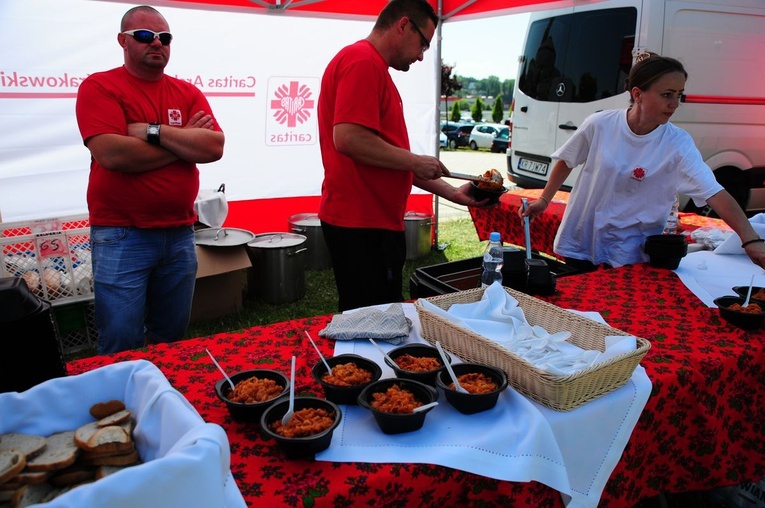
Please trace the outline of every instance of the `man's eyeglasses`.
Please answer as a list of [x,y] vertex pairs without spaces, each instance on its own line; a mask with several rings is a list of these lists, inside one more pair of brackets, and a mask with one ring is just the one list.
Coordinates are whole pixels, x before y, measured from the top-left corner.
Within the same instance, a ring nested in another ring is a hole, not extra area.
[[421,49],[422,53],[426,52],[430,48],[430,44],[425,36],[416,23],[413,19],[409,18],[409,20],[419,35],[421,39],[421,45],[422,43]]
[[161,32],[157,33],[147,29],[135,29],[122,32],[123,34],[132,36],[137,42],[145,44],[151,44],[155,39],[159,39],[162,46],[169,46],[173,38],[172,34],[169,32]]

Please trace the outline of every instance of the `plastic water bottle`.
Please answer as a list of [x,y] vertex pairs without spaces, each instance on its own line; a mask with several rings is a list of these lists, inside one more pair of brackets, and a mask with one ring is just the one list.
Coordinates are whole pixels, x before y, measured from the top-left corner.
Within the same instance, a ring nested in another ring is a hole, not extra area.
[[677,232],[678,221],[679,205],[679,198],[676,194],[675,199],[666,222],[663,233],[666,234],[676,234]]
[[489,242],[485,250],[483,257],[481,281],[481,286],[486,287],[497,281],[502,282],[502,275],[501,271],[504,261],[504,251],[499,232],[491,232]]

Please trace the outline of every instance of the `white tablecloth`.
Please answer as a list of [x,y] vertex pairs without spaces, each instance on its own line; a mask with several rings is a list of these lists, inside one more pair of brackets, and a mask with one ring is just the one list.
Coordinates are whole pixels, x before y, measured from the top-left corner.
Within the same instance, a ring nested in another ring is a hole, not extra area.
[[736,286],[748,286],[754,274],[754,286],[765,286],[765,271],[756,265],[745,254],[719,254],[708,251],[700,251],[698,252],[690,253],[682,259],[680,265],[675,271],[683,283],[705,304],[710,307],[716,307],[713,302],[715,298],[728,295],[736,295],[732,288]]
[[[570,412],[559,412],[534,403],[511,388],[504,391],[495,409],[472,415],[463,415],[452,408],[441,394],[438,406],[428,413],[421,431],[396,435],[387,435],[380,432],[370,412],[358,406],[343,406],[344,416],[340,426],[334,433],[331,447],[316,456],[317,460],[345,462],[403,462],[436,464],[506,481],[538,481],[558,490],[568,507],[596,507],[602,491],[622,452],[650,394],[651,384],[643,368],[638,366],[631,379],[621,388]],[[367,340],[336,342],[335,354],[354,353],[374,360],[383,367],[383,378],[396,376],[384,363],[381,355]],[[416,310],[412,304],[404,304],[404,311],[414,324],[408,342],[423,342]],[[380,344],[383,349],[390,350],[395,346]]]

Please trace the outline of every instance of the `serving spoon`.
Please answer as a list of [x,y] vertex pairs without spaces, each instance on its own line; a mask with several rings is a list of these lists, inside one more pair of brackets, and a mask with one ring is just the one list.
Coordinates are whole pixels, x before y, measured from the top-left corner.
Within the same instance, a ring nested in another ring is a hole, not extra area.
[[754,277],[754,275],[752,275],[747,293],[747,295],[743,304],[742,303],[742,307],[747,307],[749,304],[752,291],[753,287]]
[[332,373],[332,369],[322,354],[310,335],[307,330],[304,330],[304,332],[308,338],[327,370],[327,373],[331,375]]
[[453,382],[455,387],[455,391],[461,393],[470,393],[460,385],[457,378],[439,341],[436,341],[435,344],[437,349],[448,372]]
[[369,338],[369,340],[372,344],[384,357],[386,359],[393,365],[396,365],[395,361],[371,338]]
[[421,406],[419,406],[413,409],[413,413],[416,413],[428,410],[429,409],[438,405],[438,401],[435,401]]
[[482,176],[478,176],[466,174],[462,173],[450,172],[448,177],[458,179],[479,182],[490,182],[492,181]]
[[283,417],[281,423],[285,426],[289,424],[294,415],[294,411],[295,373],[295,357],[293,354],[292,359],[291,367],[290,386],[289,397],[288,410]]
[[229,384],[231,388],[232,393],[233,393],[235,389],[235,385],[234,384],[230,378],[222,368],[219,364],[215,358],[209,351],[210,350],[205,349],[207,353],[210,357],[214,364],[223,375]]

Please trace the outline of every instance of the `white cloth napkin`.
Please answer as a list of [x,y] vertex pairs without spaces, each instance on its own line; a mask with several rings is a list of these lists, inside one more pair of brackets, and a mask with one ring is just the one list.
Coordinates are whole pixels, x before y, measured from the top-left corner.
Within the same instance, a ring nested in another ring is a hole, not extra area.
[[0,433],[16,432],[47,436],[57,432],[74,429],[93,420],[88,411],[93,404],[114,399],[123,400],[137,421],[133,436],[143,464],[127,468],[91,484],[74,489],[45,505],[54,508],[116,508],[127,507],[185,508],[193,506],[218,507],[246,507],[245,503],[230,471],[230,447],[225,431],[218,425],[206,423],[186,399],[173,388],[159,369],[150,362],[140,360],[113,364],[79,375],[49,380],[20,393],[14,392],[0,394]]
[[389,304],[386,309],[371,307],[357,309],[341,314],[334,315],[327,327],[319,332],[319,336],[335,340],[372,339],[386,341],[392,344],[401,344],[409,335],[412,324],[411,320],[406,317],[400,303]]
[[[441,395],[439,405],[429,412],[420,431],[395,435],[383,434],[368,411],[358,406],[343,406],[343,418],[328,449],[316,455],[316,460],[343,462],[404,462],[436,464],[505,481],[539,481],[559,491],[568,507],[596,507],[606,483],[618,461],[651,391],[651,384],[643,368],[638,366],[630,380],[621,388],[571,411],[561,413],[531,401],[511,388],[503,392],[496,407],[488,411],[472,415],[463,415],[452,408]],[[354,353],[376,361],[383,369],[383,378],[395,377],[394,373],[384,362],[381,354],[366,340],[336,342],[334,354]],[[407,342],[425,342],[421,335],[419,320],[413,304],[404,304],[404,312],[413,320],[413,328]],[[382,343],[381,348],[389,351],[393,346]]]
[[200,222],[213,228],[219,228],[223,225],[228,213],[228,206],[226,197],[224,192],[220,190],[200,189],[197,197],[194,203],[194,207]]
[[[736,234],[731,234],[713,251],[717,254],[745,254],[744,250],[741,246],[741,238]],[[761,213],[750,218],[749,222],[760,237],[765,238],[765,213]]]
[[540,326],[532,325],[526,320],[524,313],[517,300],[507,293],[500,283],[496,282],[486,288],[480,301],[466,304],[454,304],[446,311],[422,298],[419,303],[427,310],[495,342],[499,345],[523,358],[539,368],[556,375],[570,374],[623,353],[636,350],[636,338],[632,336],[609,336],[605,338],[606,351],[585,350],[565,340],[572,334],[564,331],[552,334]]

